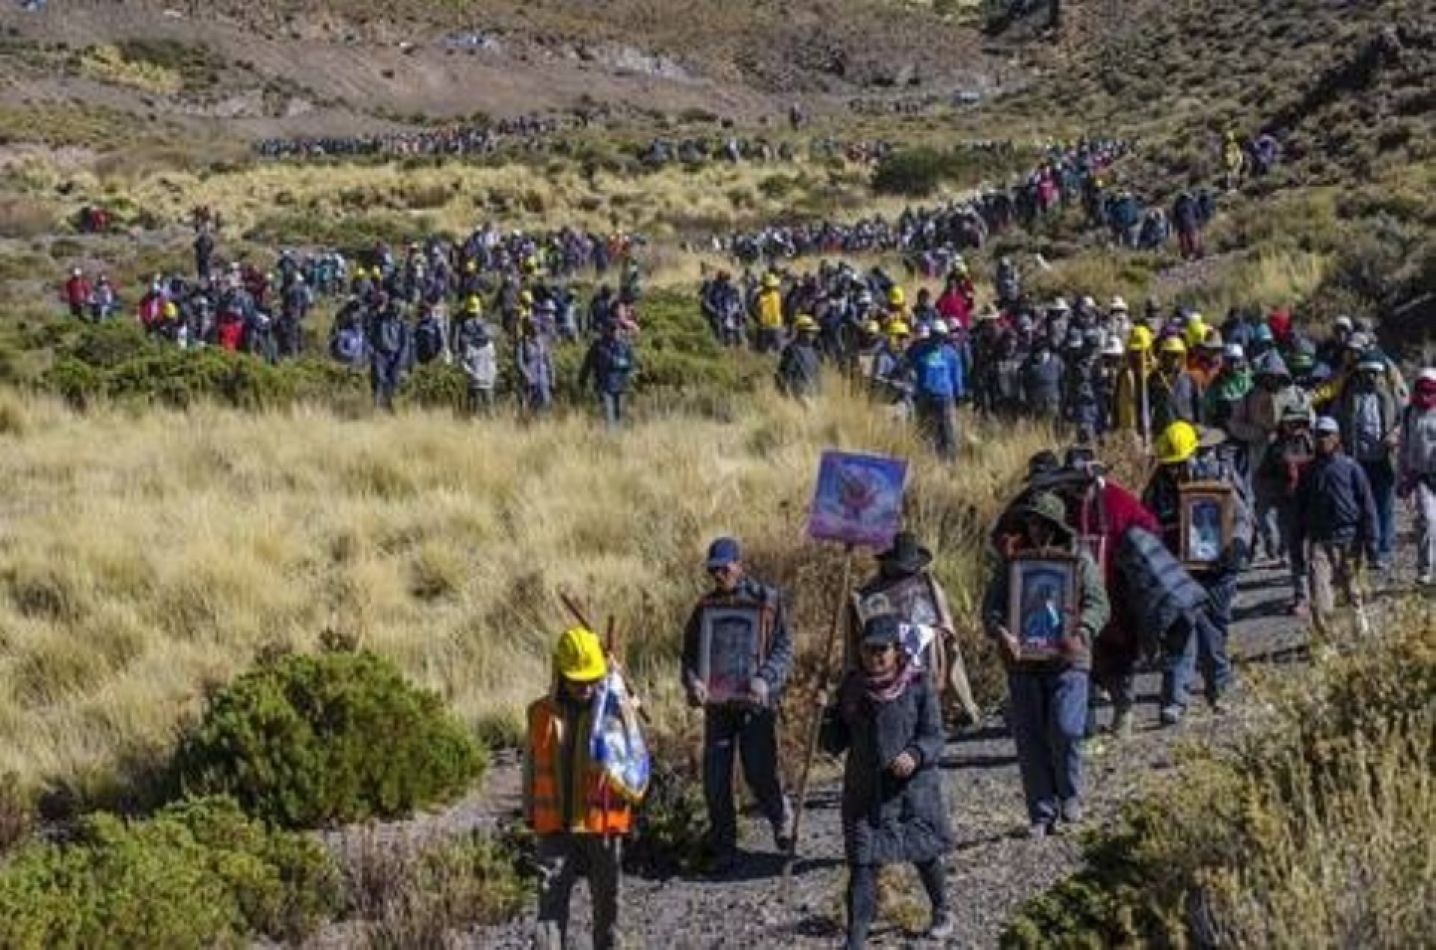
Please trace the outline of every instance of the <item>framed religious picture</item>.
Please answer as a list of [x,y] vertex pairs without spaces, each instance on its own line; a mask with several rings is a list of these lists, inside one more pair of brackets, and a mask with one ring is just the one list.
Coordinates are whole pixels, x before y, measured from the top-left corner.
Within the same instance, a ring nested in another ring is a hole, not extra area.
[[709,704],[716,705],[745,701],[749,694],[749,683],[759,670],[761,642],[761,608],[755,607],[711,607],[703,610],[699,639],[699,676],[705,683]]
[[847,545],[883,548],[890,544],[900,524],[907,462],[902,459],[825,450],[821,457],[819,472],[809,513],[808,534],[811,539],[838,541]]
[[1232,542],[1235,516],[1235,499],[1230,485],[1222,482],[1193,482],[1180,487],[1179,519],[1180,531],[1180,557],[1183,564],[1189,571],[1210,571],[1217,567]]
[[[945,659],[942,655],[941,630],[949,625],[931,575],[920,571],[864,598],[854,594],[854,604],[860,627],[873,617],[886,614],[895,614],[905,623],[903,645],[910,656],[917,658],[923,667],[940,676],[945,666]],[[856,658],[856,644],[851,644],[849,654]]]
[[1009,631],[1019,640],[1021,658],[1035,660],[1049,659],[1060,653],[1060,641],[1075,631],[1078,614],[1078,557],[1069,552],[1058,550],[1023,552],[1011,560],[1009,580]]

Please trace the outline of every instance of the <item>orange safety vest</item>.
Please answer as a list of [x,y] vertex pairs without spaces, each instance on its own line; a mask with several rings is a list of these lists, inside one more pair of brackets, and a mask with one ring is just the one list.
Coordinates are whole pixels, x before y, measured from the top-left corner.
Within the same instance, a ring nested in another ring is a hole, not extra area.
[[525,821],[537,835],[564,833],[614,835],[627,834],[631,829],[632,811],[625,799],[609,786],[604,775],[590,764],[588,746],[590,713],[586,710],[571,723],[558,714],[558,702],[548,696],[531,703],[528,712],[528,732],[524,765],[523,801]]

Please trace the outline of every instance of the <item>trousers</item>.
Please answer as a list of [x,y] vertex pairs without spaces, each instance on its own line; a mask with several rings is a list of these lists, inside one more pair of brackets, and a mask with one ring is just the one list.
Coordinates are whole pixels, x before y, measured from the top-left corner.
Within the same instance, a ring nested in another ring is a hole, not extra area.
[[1008,675],[1011,710],[1011,721],[1029,818],[1032,823],[1051,824],[1057,820],[1061,802],[1081,798],[1082,784],[1081,744],[1085,731],[1090,674],[1084,670],[1070,669],[1050,672],[1011,671]]
[[579,876],[588,878],[592,907],[592,942],[595,950],[613,950],[619,943],[619,895],[621,880],[621,838],[586,834],[555,834],[539,837],[537,845],[537,861],[540,873],[537,922],[534,944],[535,950],[562,950],[566,947],[572,890]]
[[[866,945],[867,937],[878,911],[878,894],[877,879],[881,865],[851,865],[847,895],[848,927],[846,950],[860,950]],[[934,918],[947,908],[945,887],[946,873],[940,857],[915,864],[923,886],[931,904]]]
[[732,776],[735,752],[740,757],[745,781],[776,834],[782,831],[790,821],[790,809],[781,789],[777,762],[776,713],[771,709],[752,709],[715,705],[707,709],[705,719],[703,783],[710,824],[710,844],[719,852],[733,850],[737,839],[737,814],[733,795]]

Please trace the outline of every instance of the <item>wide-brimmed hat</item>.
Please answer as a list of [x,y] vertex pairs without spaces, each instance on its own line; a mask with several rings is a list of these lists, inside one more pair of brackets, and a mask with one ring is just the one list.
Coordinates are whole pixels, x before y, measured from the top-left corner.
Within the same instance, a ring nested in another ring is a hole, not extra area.
[[920,544],[915,534],[907,531],[900,531],[894,537],[890,547],[876,555],[876,560],[881,564],[888,565],[906,573],[916,573],[931,563],[933,557],[931,551]]
[[1035,517],[1046,521],[1064,538],[1070,542],[1073,532],[1066,522],[1066,509],[1062,501],[1053,492],[1043,491],[1031,496],[1025,503],[1014,510],[1016,516],[1023,519]]

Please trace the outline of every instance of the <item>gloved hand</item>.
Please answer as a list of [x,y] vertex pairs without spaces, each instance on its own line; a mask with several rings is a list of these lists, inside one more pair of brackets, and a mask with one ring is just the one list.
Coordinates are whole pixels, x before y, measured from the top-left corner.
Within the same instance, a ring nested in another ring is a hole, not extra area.
[[753,703],[758,706],[767,706],[770,695],[770,688],[768,682],[763,678],[759,676],[754,676],[750,682],[749,687],[749,694]]

